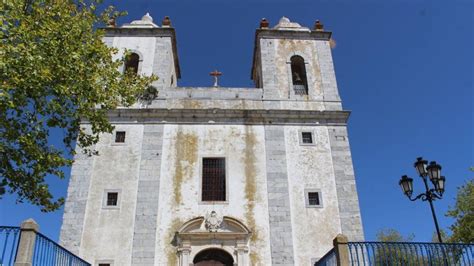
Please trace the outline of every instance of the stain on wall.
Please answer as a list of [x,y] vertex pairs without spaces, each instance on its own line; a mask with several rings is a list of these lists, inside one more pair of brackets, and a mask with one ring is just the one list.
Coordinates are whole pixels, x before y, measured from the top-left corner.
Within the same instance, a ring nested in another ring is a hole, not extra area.
[[180,227],[184,222],[178,218],[174,218],[169,228],[166,240],[167,245],[166,246],[166,252],[168,261],[168,265],[177,265],[178,261],[178,257],[176,253],[177,251],[175,247],[175,235],[178,230]]
[[177,132],[174,142],[175,142],[175,169],[173,181],[174,203],[174,207],[177,208],[182,203],[182,199],[181,190],[183,182],[192,178],[194,165],[197,161],[197,142],[198,140],[196,135],[189,133],[183,133],[181,130]]
[[261,241],[258,230],[256,224],[254,213],[255,206],[258,200],[256,184],[256,163],[255,146],[257,142],[255,134],[252,131],[251,127],[247,126],[245,129],[245,145],[244,156],[245,186],[245,197],[247,201],[245,208],[245,216],[247,224],[252,232],[250,239],[250,244],[252,247],[250,250],[250,259],[251,265],[256,265],[260,264],[260,256],[258,253],[257,242]]

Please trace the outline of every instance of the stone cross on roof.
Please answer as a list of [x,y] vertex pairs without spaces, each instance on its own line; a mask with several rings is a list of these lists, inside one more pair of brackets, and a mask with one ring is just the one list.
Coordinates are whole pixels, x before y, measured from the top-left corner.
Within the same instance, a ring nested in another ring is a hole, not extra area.
[[214,83],[213,87],[218,87],[218,77],[222,75],[222,72],[220,72],[216,70],[212,71],[214,72],[210,72],[210,76],[213,76],[214,78]]

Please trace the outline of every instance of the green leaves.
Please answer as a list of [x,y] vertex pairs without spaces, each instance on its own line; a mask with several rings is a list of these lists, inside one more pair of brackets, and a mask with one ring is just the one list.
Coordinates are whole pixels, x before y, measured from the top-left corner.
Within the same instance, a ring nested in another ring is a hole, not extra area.
[[[103,31],[95,29],[103,24],[113,16],[117,17],[123,14],[108,6],[103,13],[97,13],[99,1],[62,1],[42,0],[34,1],[6,0],[0,4],[3,11],[0,15],[2,29],[0,33],[0,122],[0,196],[2,189],[9,193],[16,193],[20,202],[26,200],[41,207],[43,212],[57,210],[64,202],[63,198],[55,199],[44,180],[47,175],[52,175],[62,178],[64,174],[61,168],[72,164],[71,156],[75,142],[87,153],[94,154],[93,146],[98,140],[101,133],[112,132],[113,128],[107,120],[107,112],[119,106],[130,106],[156,78],[122,74],[119,70],[123,60],[113,60],[112,55],[118,51],[105,45],[102,41]],[[64,132],[62,139],[64,147],[52,147],[51,142],[54,132]],[[90,133],[80,127],[80,120],[90,123]]]
[[474,179],[471,179],[462,186],[458,188],[455,205],[448,210],[445,216],[451,217],[455,219],[455,223],[450,227],[452,234],[450,241],[453,242],[474,243]]

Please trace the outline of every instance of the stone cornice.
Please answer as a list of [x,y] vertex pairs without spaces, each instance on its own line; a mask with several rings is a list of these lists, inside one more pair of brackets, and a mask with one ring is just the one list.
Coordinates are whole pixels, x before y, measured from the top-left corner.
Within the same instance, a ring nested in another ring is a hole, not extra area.
[[[350,111],[330,111],[286,110],[261,110],[219,109],[151,109],[144,108],[136,109],[128,108],[114,110],[109,112],[109,120],[113,123],[160,123],[165,124],[169,123],[174,124],[227,124],[284,125],[300,124],[323,125],[346,125]],[[82,122],[87,123],[87,121]]]
[[257,29],[255,35],[257,39],[262,38],[268,38],[289,39],[293,39],[316,40],[322,40],[329,41],[333,32],[323,31],[302,31],[288,30],[266,29]]
[[171,27],[149,28],[145,28],[129,27],[131,28],[123,27],[109,27],[100,29],[105,31],[105,37],[127,36],[146,37],[167,37],[171,38],[173,56],[177,78],[181,78],[180,67],[178,57],[177,47],[176,34],[175,29]]

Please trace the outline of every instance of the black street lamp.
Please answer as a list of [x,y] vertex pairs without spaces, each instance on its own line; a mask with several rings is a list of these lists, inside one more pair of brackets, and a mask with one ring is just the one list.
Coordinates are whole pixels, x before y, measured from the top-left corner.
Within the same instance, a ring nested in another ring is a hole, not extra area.
[[[420,156],[414,164],[414,166],[418,174],[422,179],[424,183],[426,191],[420,194],[413,198],[412,199],[413,187],[413,179],[405,175],[402,176],[399,182],[403,192],[411,201],[415,201],[419,199],[423,201],[428,201],[430,205],[436,229],[438,237],[439,242],[442,243],[442,239],[437,220],[433,204],[433,201],[437,199],[441,199],[445,189],[445,177],[441,175],[441,166],[434,161],[432,161],[428,166],[428,161],[424,160]],[[435,188],[429,188],[427,180],[429,178],[434,187]]]

